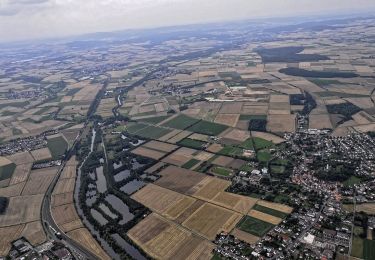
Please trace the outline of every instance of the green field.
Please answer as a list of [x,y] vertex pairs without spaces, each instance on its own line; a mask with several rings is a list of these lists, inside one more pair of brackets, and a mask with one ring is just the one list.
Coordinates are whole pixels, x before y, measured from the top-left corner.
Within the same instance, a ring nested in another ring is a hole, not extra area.
[[203,121],[198,122],[188,129],[189,131],[202,134],[213,136],[217,136],[218,135],[228,128],[228,126],[223,125],[210,122],[201,120]]
[[223,167],[215,166],[216,167],[212,167],[211,170],[212,173],[226,177],[228,177],[232,175],[232,171],[228,169]]
[[241,144],[241,147],[246,148],[244,149],[252,150],[254,149],[254,145],[253,140],[254,139],[250,138],[248,139]]
[[149,118],[139,119],[140,122],[144,122],[152,124],[157,124],[161,122],[170,117],[169,115],[165,116],[161,116],[153,117]]
[[243,154],[243,149],[238,147],[232,146],[225,146],[221,151],[220,149],[219,154],[226,155],[231,157],[242,156]]
[[255,148],[258,150],[272,147],[275,145],[272,142],[261,138],[255,137],[253,139]]
[[141,123],[131,123],[126,126],[127,133],[128,132],[132,134],[136,133],[138,131],[147,127],[148,125]]
[[192,159],[190,160],[183,165],[182,164],[182,168],[190,169],[191,168],[200,162],[201,161],[194,159]]
[[135,134],[138,136],[149,139],[157,139],[169,133],[171,130],[165,128],[154,126],[149,126],[147,127],[142,129],[136,132]]
[[176,117],[163,124],[163,126],[172,128],[179,129],[183,130],[191,126],[199,121],[199,119],[197,119],[187,116],[183,114],[181,114]]
[[270,229],[274,227],[275,226],[271,224],[255,218],[248,216],[246,216],[239,222],[238,227],[239,229],[254,235],[260,237],[264,236]]
[[285,171],[285,166],[275,165],[271,165],[270,168],[271,169],[271,173],[280,174],[284,173]]
[[206,143],[198,140],[188,139],[190,138],[186,138],[184,139],[179,142],[178,141],[178,145],[187,147],[195,149],[202,149],[203,146],[207,144]]
[[351,255],[358,258],[363,258],[364,248],[364,240],[358,237],[354,236],[353,235],[352,246],[352,250]]
[[51,153],[53,160],[57,160],[61,158],[62,155],[64,155],[68,148],[68,144],[65,139],[61,136],[53,138],[47,140],[47,146]]
[[266,207],[257,204],[252,208],[254,209],[261,212],[277,217],[282,218],[284,218],[288,216],[288,214],[282,212]]
[[16,167],[17,166],[13,163],[6,165],[0,167],[0,181],[7,179],[11,177]]
[[272,156],[269,152],[263,151],[261,151],[257,153],[257,157],[258,161],[263,162],[269,162]]
[[373,240],[369,240],[365,239],[363,245],[363,258],[366,260],[370,260],[375,259],[375,241]]
[[354,186],[355,184],[359,184],[361,181],[361,179],[355,176],[351,176],[350,178],[343,183],[345,187]]
[[245,164],[239,169],[242,171],[250,172],[255,169],[251,166],[247,164]]

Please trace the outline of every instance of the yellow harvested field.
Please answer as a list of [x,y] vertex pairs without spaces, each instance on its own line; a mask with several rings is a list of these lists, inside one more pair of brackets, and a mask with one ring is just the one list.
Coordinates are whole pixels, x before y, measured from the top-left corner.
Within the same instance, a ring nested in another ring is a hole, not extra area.
[[68,179],[63,179],[58,181],[53,192],[53,194],[58,194],[72,192],[74,191],[75,183],[75,178],[72,178]]
[[66,165],[64,168],[62,174],[61,172],[60,181],[61,179],[70,178],[75,178],[76,176],[76,166],[72,165]]
[[213,157],[214,155],[214,154],[203,151],[199,152],[196,156],[195,154],[194,159],[201,161],[207,161]]
[[214,122],[217,123],[233,127],[235,127],[239,119],[240,115],[241,114],[218,114],[215,119]]
[[375,123],[370,124],[364,125],[354,126],[353,128],[357,131],[364,133],[375,131]]
[[221,156],[217,157],[214,161],[213,159],[212,164],[225,167],[226,166],[232,163],[234,159],[230,157],[224,156]]
[[273,103],[278,103],[280,102],[289,103],[289,95],[270,95],[270,101],[268,102]]
[[295,132],[296,116],[294,115],[268,115],[267,130],[271,132],[277,132],[275,133],[282,132]]
[[40,221],[34,221],[36,222],[31,222],[26,224],[25,229],[24,227],[22,234],[20,235],[24,237],[33,245],[38,245],[46,241],[46,236],[43,229],[42,225]]
[[266,115],[268,112],[268,105],[252,105],[248,106],[244,105],[242,108],[241,114],[250,115]]
[[213,200],[209,201],[220,206],[222,206],[232,210],[243,214],[247,214],[251,208],[255,205],[258,200],[258,199],[253,198],[239,195],[227,192],[221,192],[216,195]]
[[375,214],[375,203],[363,203],[361,204],[356,204],[356,211],[358,212],[362,211],[367,213],[368,214]]
[[166,164],[162,162],[159,162],[155,164],[146,170],[145,169],[145,173],[150,174],[152,174],[158,170]]
[[214,240],[217,234],[218,234],[222,231],[228,232],[232,230],[241,218],[243,216],[230,210],[208,203],[206,203],[192,214],[188,219],[184,221],[182,225],[200,234],[209,240]]
[[274,144],[278,144],[283,142],[286,140],[276,135],[270,133],[262,132],[252,131],[251,133],[252,137],[257,137],[273,142]]
[[52,159],[52,156],[48,148],[44,148],[40,149],[31,151],[31,153],[35,161],[40,161]]
[[57,167],[50,167],[52,168],[48,168],[37,170],[35,170],[31,171],[30,175],[22,192],[22,196],[23,195],[44,194],[47,190],[50,184],[57,173]]
[[277,225],[281,223],[282,221],[282,219],[265,213],[255,210],[251,210],[248,215],[250,216],[266,222],[270,223],[274,225]]
[[224,138],[230,139],[242,142],[246,141],[249,137],[250,139],[250,132],[248,131],[237,129],[232,129],[231,131],[224,136]]
[[206,150],[213,153],[217,153],[223,149],[224,147],[222,145],[214,143],[215,144],[211,144]]
[[[167,141],[175,136],[181,132],[183,131],[181,130],[175,129],[165,135],[159,138],[158,140],[161,141]],[[158,125],[160,125],[159,123]]]
[[157,160],[158,160],[164,156],[165,156],[165,153],[157,151],[142,147],[139,147],[134,150],[132,150],[132,153],[138,155],[150,158]]
[[92,252],[100,258],[100,259],[105,260],[109,260],[111,259],[92,236],[89,231],[85,228],[81,228],[67,233],[69,237]]
[[289,206],[277,203],[270,202],[262,200],[260,200],[256,203],[259,205],[273,209],[284,213],[290,214],[293,210],[293,208],[289,207]]
[[17,165],[29,163],[33,163],[34,162],[34,158],[32,156],[29,152],[21,152],[5,157]]
[[164,216],[165,216],[173,220],[177,219],[180,215],[188,209],[196,200],[196,199],[187,196],[175,203],[171,206],[164,212]]
[[11,164],[12,162],[8,159],[4,157],[0,157],[0,167],[3,166]]
[[13,197],[21,195],[24,185],[25,187],[26,182],[21,182],[23,183],[20,183],[6,187],[0,189],[0,196],[5,197]]
[[366,124],[370,124],[375,122],[375,118],[364,111],[361,111],[352,116],[353,120],[358,124],[361,125]]
[[56,224],[60,226],[60,225],[74,221],[78,219],[79,219],[79,217],[76,211],[73,203],[69,204],[67,204],[55,207],[52,210],[52,214]]
[[9,252],[11,248],[11,242],[16,239],[20,237],[21,234],[23,229],[24,229],[24,225],[15,225],[17,226],[5,227],[0,227],[0,256],[6,256]]
[[196,191],[193,194],[194,197],[207,201],[208,201],[214,198],[218,193],[222,192],[231,185],[231,182],[217,178],[212,177],[208,177],[202,181],[192,188],[192,191]]
[[171,144],[161,142],[153,140],[143,145],[142,147],[144,147],[159,151],[168,153],[173,151],[174,150],[178,148],[178,146]]
[[43,198],[43,194],[38,195],[33,195],[13,197],[9,199],[9,205],[7,210],[5,214],[0,215],[0,226],[8,226],[26,223],[36,221],[40,219],[40,211]]
[[245,242],[251,245],[252,245],[256,244],[259,240],[260,238],[249,233],[243,231],[239,229],[235,228],[232,233],[232,235],[236,237],[236,238]]
[[153,184],[149,184],[134,194],[132,198],[142,204],[154,211],[161,214],[167,210],[175,204],[182,200],[185,196],[176,192],[161,187]]
[[75,220],[71,222],[66,223],[61,225],[61,229],[65,232],[67,232],[83,227],[83,224],[81,220],[80,219],[76,219],[78,220]]
[[332,129],[333,127],[330,118],[329,114],[313,114],[309,116],[309,128],[314,129]]
[[55,207],[60,206],[66,204],[73,203],[73,192],[69,192],[71,193],[66,193],[54,195],[52,197],[52,207]]
[[19,184],[17,183],[25,182],[27,179],[31,170],[32,164],[33,163],[28,163],[24,164],[21,164],[16,166],[15,170],[13,173],[10,183],[10,185]]
[[212,243],[199,237],[193,235],[187,240],[185,240],[185,242],[170,258],[171,260],[176,259],[187,259],[192,260],[196,259],[203,260],[211,260],[213,256],[213,251],[216,246]]
[[166,163],[172,164],[177,166],[181,166],[193,158],[193,154],[198,150],[182,147],[166,157],[162,161]]

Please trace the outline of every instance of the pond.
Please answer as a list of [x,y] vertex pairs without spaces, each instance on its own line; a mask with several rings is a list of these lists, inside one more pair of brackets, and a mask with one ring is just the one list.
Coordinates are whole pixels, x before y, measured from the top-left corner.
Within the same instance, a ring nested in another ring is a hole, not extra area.
[[122,220],[118,223],[121,225],[125,224],[126,223],[134,218],[134,216],[131,212],[130,214],[129,208],[122,200],[114,195],[110,194],[106,196],[105,200],[112,205],[113,208],[121,214],[122,218]]
[[113,219],[116,219],[117,217],[117,215],[111,211],[111,209],[106,205],[101,203],[99,206],[100,209],[108,216]]
[[121,161],[118,163],[113,163],[113,167],[115,170],[123,166],[122,162]]
[[105,225],[109,222],[107,220],[101,213],[94,209],[91,209],[90,212],[94,219],[98,221],[101,225]]
[[114,176],[115,181],[118,182],[123,180],[129,177],[130,176],[130,172],[129,170],[125,170],[120,172]]
[[146,185],[143,181],[135,180],[132,181],[123,186],[120,190],[124,192],[129,195],[130,195],[135,192],[141,188]]
[[99,166],[101,167],[96,168],[96,173],[97,179],[96,183],[97,185],[97,189],[99,193],[103,193],[107,191],[107,185],[105,177],[103,171],[103,166]]

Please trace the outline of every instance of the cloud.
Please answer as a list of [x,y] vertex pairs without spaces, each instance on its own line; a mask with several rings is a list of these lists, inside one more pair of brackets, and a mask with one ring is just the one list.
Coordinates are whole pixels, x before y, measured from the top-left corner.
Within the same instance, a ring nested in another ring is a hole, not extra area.
[[61,36],[94,32],[118,30],[130,28],[138,28],[209,22],[263,17],[284,16],[298,16],[310,14],[337,13],[346,11],[369,10],[375,10],[375,0],[244,0],[0,0],[0,41],[4,41]]

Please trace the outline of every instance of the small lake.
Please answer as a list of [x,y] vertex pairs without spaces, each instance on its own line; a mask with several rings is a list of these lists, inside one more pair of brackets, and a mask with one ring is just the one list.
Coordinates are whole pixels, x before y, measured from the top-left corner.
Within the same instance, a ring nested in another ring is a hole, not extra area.
[[109,194],[105,199],[109,204],[111,204],[114,209],[120,213],[123,219],[118,223],[121,225],[122,225],[126,223],[134,218],[134,216],[131,212],[130,214],[129,208],[123,201],[114,195],[113,194]]
[[101,213],[94,209],[91,209],[90,212],[94,219],[98,221],[101,225],[105,225],[109,222],[107,220]]
[[113,168],[116,169],[121,168],[119,167],[123,166],[123,165],[121,161],[118,163],[113,163]]
[[135,180],[132,181],[123,186],[120,190],[124,192],[129,195],[130,195],[135,192],[141,188],[146,185],[143,181]]
[[96,183],[97,185],[97,189],[99,193],[103,193],[107,191],[107,185],[105,177],[103,171],[103,166],[99,166],[101,167],[96,168],[96,173],[97,179]]
[[113,219],[116,219],[117,217],[117,215],[111,211],[111,209],[106,205],[101,203],[99,206],[100,209],[108,216]]
[[123,171],[122,171],[115,175],[114,176],[115,181],[118,182],[123,180],[129,177],[130,176],[130,172],[129,170],[125,170]]

